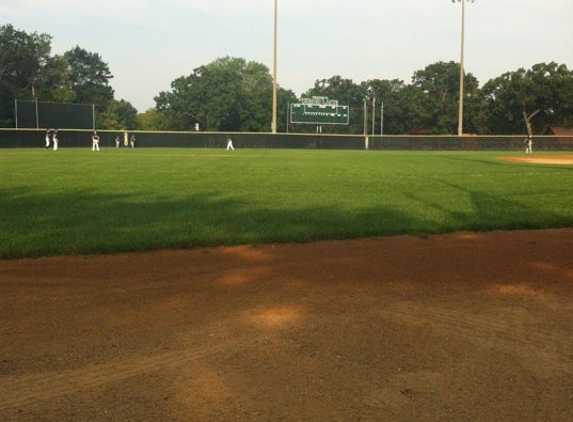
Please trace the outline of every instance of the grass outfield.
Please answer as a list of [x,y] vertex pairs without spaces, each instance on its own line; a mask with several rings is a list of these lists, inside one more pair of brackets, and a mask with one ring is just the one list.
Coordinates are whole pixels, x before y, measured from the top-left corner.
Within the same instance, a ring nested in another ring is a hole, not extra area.
[[252,149],[235,151],[191,149],[103,149],[98,153],[87,149],[65,148],[56,152],[39,149],[0,149],[0,259],[49,255],[105,253],[153,249],[372,237],[405,234],[423,235],[463,230],[478,231],[572,227],[573,223],[573,166],[519,164],[499,161],[498,157],[512,154],[487,152],[412,152],[289,150]]

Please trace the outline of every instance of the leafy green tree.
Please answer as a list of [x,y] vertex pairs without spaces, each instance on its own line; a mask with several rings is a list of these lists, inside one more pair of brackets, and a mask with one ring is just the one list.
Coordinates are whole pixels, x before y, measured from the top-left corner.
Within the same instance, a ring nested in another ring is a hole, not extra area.
[[160,129],[158,122],[158,113],[156,108],[150,108],[144,112],[137,115],[137,128],[141,130],[151,131],[155,131]]
[[[268,68],[264,65],[239,58],[224,57],[206,65],[196,68],[191,75],[180,77],[171,82],[171,92],[162,92],[155,98],[159,125],[162,129],[177,130],[192,130],[197,122],[204,131],[266,131],[270,129],[272,103],[272,78]],[[283,91],[278,93],[279,107],[283,106],[280,102],[289,98],[289,94]]]
[[[459,65],[454,62],[437,62],[414,74],[411,85],[406,85],[402,80],[383,80],[375,79],[356,84],[352,80],[334,76],[329,79],[317,80],[314,87],[305,93],[305,97],[322,96],[338,100],[340,104],[350,105],[350,125],[346,128],[323,126],[323,132],[364,133],[364,106],[368,107],[366,127],[367,132],[371,134],[373,125],[376,135],[382,130],[386,134],[402,134],[413,128],[425,127],[436,133],[455,133],[457,125],[459,82]],[[477,127],[473,119],[474,111],[479,109],[479,92],[477,79],[470,74],[466,74],[464,80],[467,109],[465,127],[475,131]],[[376,98],[376,113],[372,112],[373,98]],[[380,107],[384,103],[383,115]],[[385,121],[381,129],[382,116]],[[373,115],[376,119],[372,126]]]
[[573,72],[569,70],[566,65],[552,62],[535,64],[528,71],[521,67],[515,71],[506,73],[487,82],[483,87],[481,91],[484,98],[484,119],[487,123],[489,133],[512,134],[526,132],[543,133],[548,126],[573,126]]
[[371,118],[374,116],[376,120],[374,126],[375,135],[381,132],[385,134],[403,134],[408,130],[421,125],[423,112],[424,111],[419,105],[419,101],[414,98],[419,92],[408,85],[401,80],[383,80],[375,79],[362,83],[362,90],[369,93],[369,98],[374,97],[376,101],[375,105],[377,109],[375,113],[369,111],[369,120],[370,128],[372,124]]
[[32,100],[36,97],[35,85],[41,71],[49,57],[51,49],[51,38],[48,34],[28,33],[15,29],[11,24],[0,26],[0,126],[4,127],[13,126],[14,122],[13,112],[15,99]]
[[97,53],[91,53],[77,46],[63,54],[68,70],[68,80],[71,88],[74,94],[74,101],[78,103],[92,103],[103,109],[114,99],[114,91],[109,85],[109,80],[113,78],[108,66]]
[[[349,126],[329,125],[322,125],[322,129],[323,133],[347,133],[356,134],[363,133],[364,121],[364,102],[367,98],[368,94],[365,87],[355,83],[350,79],[335,75],[328,79],[316,80],[313,88],[310,89],[304,93],[303,97],[307,98],[316,97],[326,97],[332,100],[337,100],[340,105],[347,105],[350,109]],[[303,131],[309,131],[310,127],[307,125],[298,125],[294,128]]]
[[102,114],[102,124],[98,126],[105,129],[134,130],[138,128],[137,111],[130,103],[124,100],[113,100]]
[[[458,113],[459,91],[459,77],[460,67],[458,63],[451,62],[439,62],[429,65],[423,70],[415,72],[412,81],[412,86],[419,91],[416,98],[424,109],[423,125],[431,129],[434,134],[452,134],[456,133]],[[470,73],[465,73],[464,78],[464,103],[467,104],[478,100],[478,80]],[[471,131],[475,131],[475,125],[471,119],[470,113],[465,113],[464,120],[464,127]]]
[[178,78],[171,82],[171,91],[162,91],[155,98],[157,113],[156,124],[159,130],[191,130],[194,125],[198,122],[198,117],[195,110],[190,108],[192,95],[190,89],[192,75],[186,77],[184,76]]
[[38,99],[42,101],[65,102],[69,103],[75,101],[75,95],[70,82],[69,77],[68,66],[66,61],[63,56],[55,56],[49,58],[39,74],[36,83],[36,94]]
[[56,56],[54,60],[63,61],[66,67],[66,71],[62,77],[62,83],[65,88],[73,93],[70,102],[85,104],[94,104],[96,112],[96,121],[99,126],[104,127],[108,123],[122,122],[122,116],[111,117],[112,111],[107,111],[108,107],[113,106],[114,92],[112,88],[109,84],[109,80],[113,77],[109,69],[108,64],[103,61],[99,54],[89,52],[78,46],[76,47],[64,53],[63,56]]
[[290,115],[290,110],[289,112],[290,105],[299,101],[295,94],[292,90],[288,90],[280,87],[278,87],[277,96],[277,132],[286,132],[290,126],[290,122],[288,122]]
[[101,122],[101,127],[110,127],[133,128],[137,125],[135,109],[126,100],[115,101],[113,90],[109,85],[109,81],[112,77],[108,66],[97,53],[90,53],[78,46],[63,54],[50,57],[52,36],[15,30],[12,25],[0,26],[0,126],[14,126],[13,113],[15,99],[92,104],[96,105],[96,121]]

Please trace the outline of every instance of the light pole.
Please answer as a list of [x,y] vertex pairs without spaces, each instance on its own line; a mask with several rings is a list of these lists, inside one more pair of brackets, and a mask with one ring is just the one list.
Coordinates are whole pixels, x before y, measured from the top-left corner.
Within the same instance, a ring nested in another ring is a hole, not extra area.
[[372,136],[376,135],[375,134],[375,126],[376,104],[376,98],[374,95],[372,102],[372,110],[373,108],[372,115]]
[[465,0],[461,0],[462,6],[461,29],[461,47],[460,70],[460,82],[459,101],[458,124],[458,136],[463,136],[463,105],[464,83],[464,43],[465,21]]
[[278,9],[278,0],[274,0],[274,36],[273,59],[273,97],[272,114],[271,131],[274,135],[277,130],[277,31]]
[[367,100],[368,99],[364,98],[363,106],[364,110],[363,109],[364,117],[363,115],[364,122],[363,126],[365,139],[367,136],[367,126],[368,128],[367,121],[368,117],[367,106]]
[[[461,2],[462,6],[461,27],[461,47],[460,70],[460,83],[459,102],[458,125],[458,136],[463,136],[463,105],[464,83],[464,51],[465,17],[465,8],[466,0],[457,0],[452,0],[452,2]],[[476,0],[468,0],[466,1],[472,2]]]
[[381,119],[380,128],[381,136],[383,136],[384,130],[384,104],[382,100],[381,105]]

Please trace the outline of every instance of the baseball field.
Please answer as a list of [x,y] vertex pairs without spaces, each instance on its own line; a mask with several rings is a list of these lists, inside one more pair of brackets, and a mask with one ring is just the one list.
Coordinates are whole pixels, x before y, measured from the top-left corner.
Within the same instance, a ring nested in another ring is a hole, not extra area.
[[0,420],[18,421],[568,421],[573,413],[573,163],[570,155],[479,152],[427,152],[145,149],[103,149],[99,152],[64,147],[58,151],[30,150],[0,150],[0,335]]
[[106,148],[97,153],[88,149],[66,148],[55,151],[38,149],[0,151],[0,191],[2,195],[2,216],[0,220],[0,259],[59,255],[127,252],[139,250],[295,242],[334,239],[349,239],[407,234],[420,236],[464,230],[480,231],[573,227],[572,191],[573,167],[559,163],[562,156],[545,154],[535,157],[556,160],[556,164],[534,166],[528,163],[503,161],[509,159],[532,159],[518,154],[483,152],[411,152],[263,150],[128,149]]

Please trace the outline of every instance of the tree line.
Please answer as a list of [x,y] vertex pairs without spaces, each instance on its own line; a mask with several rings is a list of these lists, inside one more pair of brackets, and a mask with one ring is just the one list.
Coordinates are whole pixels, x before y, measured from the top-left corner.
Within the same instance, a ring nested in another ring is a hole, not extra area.
[[[198,127],[202,130],[268,132],[271,124],[273,82],[269,68],[263,64],[240,58],[224,57],[193,69],[189,75],[180,76],[171,82],[170,90],[161,92],[154,97],[155,107],[140,113],[125,99],[116,99],[110,81],[113,77],[108,65],[99,55],[77,46],[61,55],[51,55],[51,36],[47,34],[27,33],[7,24],[0,27],[0,127],[14,127],[14,99],[95,104],[97,125],[99,129],[160,130],[187,131]],[[411,81],[373,79],[357,83],[338,75],[316,81],[301,97],[327,97],[350,107],[350,122],[348,126],[321,126],[323,132],[361,134],[365,128],[374,128],[375,133],[402,134],[418,128],[433,134],[455,134],[457,129],[460,74],[460,63],[439,61],[414,72]],[[527,132],[542,133],[550,126],[573,127],[573,72],[564,64],[551,62],[534,64],[530,69],[521,68],[507,72],[488,81],[480,87],[477,78],[469,72],[464,75],[464,129],[467,133],[490,134],[513,134]],[[292,90],[279,86],[277,90],[277,131],[315,131],[315,127],[287,122],[289,105],[300,101]]]

